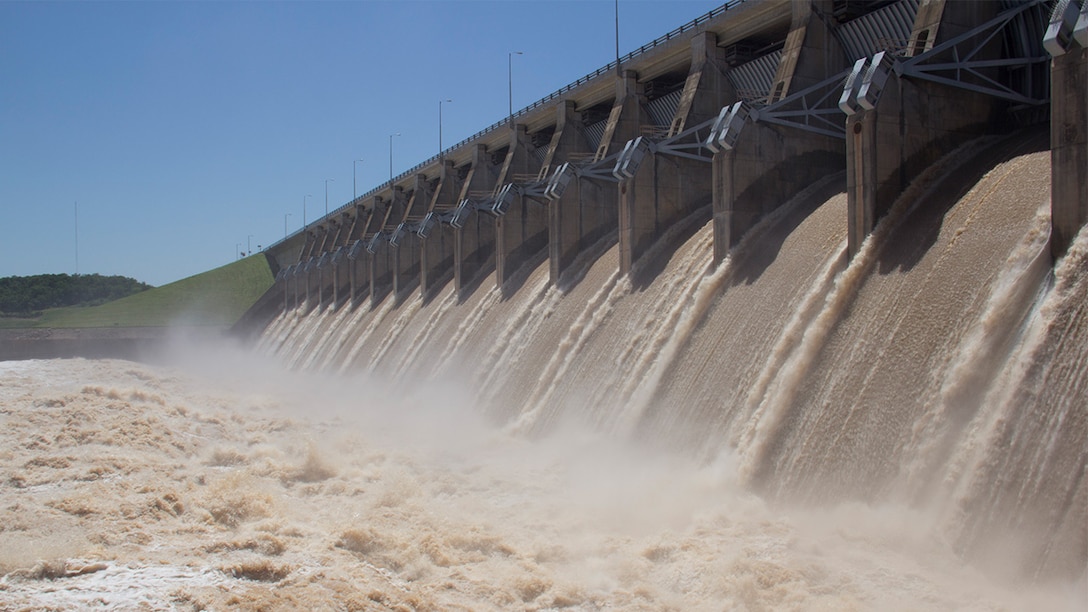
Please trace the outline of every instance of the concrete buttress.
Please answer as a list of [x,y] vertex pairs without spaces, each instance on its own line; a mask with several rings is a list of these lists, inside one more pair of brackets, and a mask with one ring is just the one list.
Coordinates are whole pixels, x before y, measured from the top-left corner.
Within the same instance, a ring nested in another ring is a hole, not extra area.
[[[548,205],[548,238],[550,281],[556,285],[579,254],[607,234],[614,234],[618,228],[617,203],[617,191],[613,184],[579,178],[575,178],[561,196]],[[553,171],[563,163],[594,156],[596,151],[586,134],[582,113],[578,112],[574,101],[566,100],[556,106],[556,125],[548,155],[545,160],[545,167]]]
[[[1004,109],[1004,103],[988,95],[929,81],[902,78],[891,72],[873,109],[861,111],[849,116],[846,123],[847,143],[848,246],[851,257],[857,253],[865,239],[912,180],[944,155],[971,140],[991,131]],[[959,35],[994,16],[998,7],[997,3],[954,2],[945,0],[931,0],[920,5],[909,47],[915,51],[921,51]],[[1001,50],[998,43],[979,54],[979,59],[997,58]]]
[[[425,301],[429,300],[440,286],[453,278],[454,244],[455,238],[453,229],[443,224],[436,223],[425,240],[420,241],[420,280],[422,296]],[[462,187],[460,172],[450,160],[443,160],[439,173],[438,181],[426,212],[439,214],[448,212],[456,206]]]
[[[467,218],[462,228],[456,230],[455,239],[454,276],[456,289],[462,298],[474,285],[478,280],[495,265],[495,219],[489,215],[474,213]],[[493,192],[496,187],[499,164],[494,161],[492,153],[483,145],[476,145],[472,152],[471,167],[462,186],[459,201],[482,197]]]
[[[650,151],[644,157],[633,178],[621,181],[619,185],[620,235],[620,273],[629,273],[637,260],[677,222],[711,203],[713,192],[709,157],[702,161]],[[694,125],[716,116],[722,105],[735,95],[725,75],[727,68],[724,50],[718,46],[714,33],[703,32],[693,37],[690,44],[691,60],[677,106],[668,125],[641,125],[639,131],[645,136],[647,131],[664,138],[675,135],[689,125]],[[652,115],[642,112],[642,121],[649,123]]]
[[416,232],[406,229],[424,216],[433,196],[433,182],[428,180],[424,174],[418,174],[414,177],[410,197],[403,213],[399,218],[394,217],[391,222],[392,230],[402,228],[397,239],[398,244],[393,248],[394,266],[394,293],[399,299],[403,299],[408,291],[416,287],[420,280],[422,247],[421,242]]
[[[842,139],[792,127],[761,122],[750,122],[743,127],[733,148],[716,153],[712,162],[714,258],[716,264],[765,216],[813,183],[830,174],[841,172],[844,164],[845,148]],[[844,53],[826,23],[811,2],[794,2],[793,19],[771,89],[763,101],[770,103],[784,101],[792,93],[815,85],[844,70],[848,64]]]
[[1079,230],[1088,223],[1088,48],[1074,46],[1068,52],[1051,60],[1051,110],[1052,232],[1051,251],[1055,260],[1065,254]]

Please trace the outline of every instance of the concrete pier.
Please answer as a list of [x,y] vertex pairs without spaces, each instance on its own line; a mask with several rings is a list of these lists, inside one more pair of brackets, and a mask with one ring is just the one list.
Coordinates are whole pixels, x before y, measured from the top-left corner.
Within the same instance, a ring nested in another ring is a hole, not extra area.
[[[481,276],[494,268],[496,232],[494,217],[475,212],[467,215],[462,227],[455,229],[454,258],[454,277],[456,290],[463,295]],[[494,193],[501,162],[505,160],[505,150],[500,150],[493,153],[485,145],[477,145],[473,148],[470,164],[458,198],[459,205],[467,201],[470,206]]]
[[[918,174],[957,147],[995,129],[1007,129],[1000,117],[1007,103],[991,95],[951,85],[899,77],[887,62],[872,69],[889,71],[881,92],[871,88],[870,99],[876,98],[875,107],[861,110],[847,118],[847,174],[849,210],[849,253],[854,255],[880,218],[886,214],[894,201]],[[919,51],[939,45],[994,17],[999,7],[996,3],[953,2],[935,0],[922,6],[912,33],[909,51]],[[991,44],[979,51],[978,60],[995,59],[1000,49]]]
[[[1070,45],[1066,53],[1053,58],[1051,73],[1052,95],[1051,116],[1052,220],[1052,254],[1055,259],[1064,255],[1079,230],[1088,223],[1088,48],[1078,43]],[[1088,15],[1088,11],[1082,10],[1082,14]]]
[[[776,123],[747,121],[736,127],[739,131],[731,145],[715,154],[712,167],[713,179],[714,259],[718,263],[759,220],[811,184],[830,174],[842,171],[845,155],[843,138]],[[811,6],[795,2],[790,30],[784,44],[771,87],[753,101],[761,106],[786,101],[790,95],[814,87],[844,70],[847,66],[846,55],[832,33],[826,17],[819,10],[829,11],[831,3],[821,2]],[[728,103],[741,98],[736,94]],[[837,81],[827,87],[838,87]],[[825,93],[818,89],[815,94]]]
[[[511,189],[509,193],[509,201],[504,203],[505,212],[496,219],[496,285],[502,288],[513,274],[536,253],[546,248],[548,243],[548,227],[547,202],[542,199],[530,197]],[[497,177],[497,186],[535,181],[541,172],[542,163],[533,158],[531,151],[536,149],[525,125],[518,124],[512,126],[505,159]]]
[[403,213],[399,218],[392,216],[390,244],[393,248],[394,266],[394,292],[400,300],[410,291],[419,285],[421,277],[421,265],[422,250],[419,237],[415,231],[411,230],[425,215],[433,196],[435,181],[430,181],[424,174],[417,174],[413,179],[413,184],[409,191],[408,202]]
[[[613,183],[575,177],[560,197],[548,206],[549,247],[549,266],[551,283],[559,283],[561,277],[579,254],[607,234],[615,234],[618,227],[617,192]],[[564,163],[594,158],[597,146],[590,142],[587,123],[593,125],[593,108],[579,111],[574,101],[567,100],[557,106],[554,130],[545,167],[553,171]]]
[[[633,178],[624,179],[619,186],[621,272],[628,273],[634,264],[672,225],[712,202],[713,182],[709,170],[712,159],[708,154],[701,159],[668,154],[648,147]],[[725,77],[729,67],[725,59],[726,50],[718,46],[715,34],[705,32],[691,39],[691,61],[686,73],[681,70],[666,73],[641,85],[635,84],[634,95],[628,95],[628,103],[637,108],[629,108],[628,113],[639,120],[638,135],[656,140],[666,139],[684,132],[685,127],[712,119],[725,103],[736,98],[735,90]]]
[[[420,283],[424,301],[429,300],[443,284],[450,281],[454,275],[455,236],[452,228],[435,221],[426,238],[420,240]],[[437,183],[426,213],[434,215],[449,214],[456,206],[463,187],[463,177],[451,160],[442,159]]]

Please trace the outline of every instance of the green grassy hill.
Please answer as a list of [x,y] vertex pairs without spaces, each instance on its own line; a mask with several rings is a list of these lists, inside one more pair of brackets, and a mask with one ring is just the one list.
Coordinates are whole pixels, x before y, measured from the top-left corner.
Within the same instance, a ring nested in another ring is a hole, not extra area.
[[176,325],[201,326],[229,326],[236,322],[273,284],[274,278],[264,254],[256,254],[221,267],[159,287],[94,307],[70,307],[47,310],[37,319],[0,319],[0,327],[73,328],[123,327],[142,327]]

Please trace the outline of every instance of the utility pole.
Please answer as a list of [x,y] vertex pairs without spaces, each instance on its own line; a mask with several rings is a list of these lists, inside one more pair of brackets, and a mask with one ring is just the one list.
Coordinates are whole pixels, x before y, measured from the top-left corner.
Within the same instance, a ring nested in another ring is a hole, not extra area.
[[512,91],[512,57],[514,54],[523,55],[523,51],[514,51],[508,53],[508,82],[509,104],[508,113],[511,129],[513,129],[513,122],[512,118],[513,114]]
[[75,275],[79,276],[79,256],[78,233],[78,200],[74,204],[74,220],[75,240],[74,244],[75,248]]

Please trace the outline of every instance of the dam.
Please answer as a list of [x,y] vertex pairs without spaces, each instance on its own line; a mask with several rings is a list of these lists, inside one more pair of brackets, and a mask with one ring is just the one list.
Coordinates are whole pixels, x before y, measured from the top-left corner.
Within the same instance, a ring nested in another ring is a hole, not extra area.
[[1088,160],[1088,6],[1084,0],[964,2],[939,0],[849,1],[734,0],[484,130],[332,212],[267,250],[278,281],[239,324],[258,350],[304,372],[368,372],[385,383],[373,392],[410,396],[416,381],[447,381],[468,392],[481,415],[530,440],[570,426],[711,462],[727,457],[746,487],[771,500],[815,506],[851,501],[923,508],[962,556],[988,570],[1034,581],[1087,579],[1088,537]]

